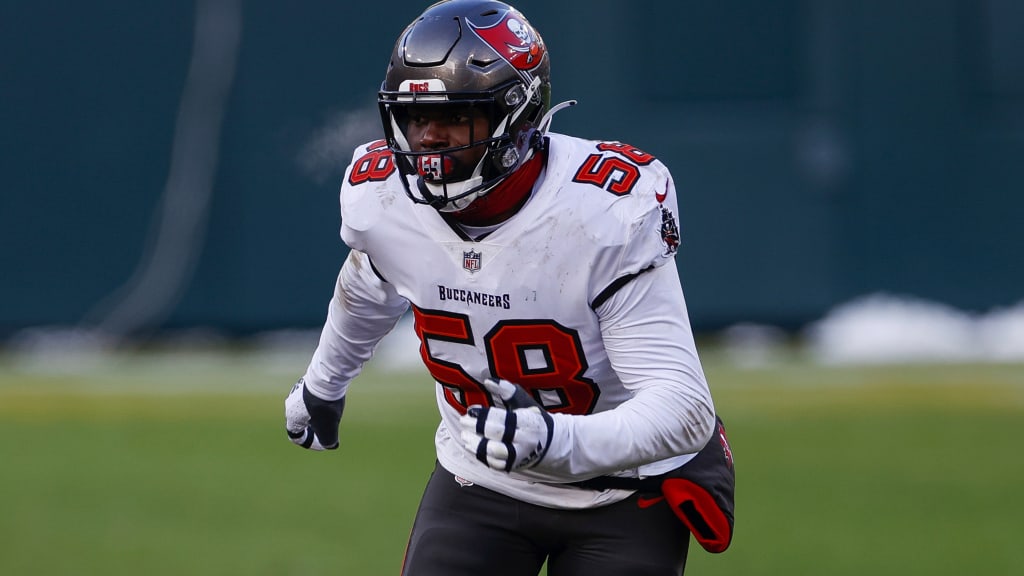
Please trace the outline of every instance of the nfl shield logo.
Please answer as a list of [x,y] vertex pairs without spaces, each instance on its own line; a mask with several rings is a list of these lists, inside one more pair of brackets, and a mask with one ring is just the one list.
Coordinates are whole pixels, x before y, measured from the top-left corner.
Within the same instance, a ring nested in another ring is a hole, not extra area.
[[469,251],[463,252],[463,268],[471,273],[478,271],[481,267],[481,253],[476,251],[471,250]]

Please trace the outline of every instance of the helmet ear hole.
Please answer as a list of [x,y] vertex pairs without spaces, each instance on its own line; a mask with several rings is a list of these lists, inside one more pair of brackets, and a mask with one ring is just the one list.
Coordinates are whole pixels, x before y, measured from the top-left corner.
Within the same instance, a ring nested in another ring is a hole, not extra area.
[[517,84],[506,91],[504,98],[505,104],[510,108],[514,108],[521,104],[525,98],[525,94],[521,85]]
[[514,146],[507,145],[498,149],[495,154],[492,154],[492,159],[495,169],[502,171],[509,171],[518,165],[520,160],[520,155],[518,151]]

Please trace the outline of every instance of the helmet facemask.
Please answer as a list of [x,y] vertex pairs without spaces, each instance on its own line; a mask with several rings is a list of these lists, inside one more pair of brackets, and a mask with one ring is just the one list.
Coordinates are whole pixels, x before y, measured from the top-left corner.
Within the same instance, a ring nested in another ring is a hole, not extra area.
[[[379,102],[386,137],[394,155],[408,195],[416,202],[429,204],[443,212],[458,211],[467,207],[472,201],[488,192],[531,157],[540,139],[537,125],[546,107],[539,77],[528,87],[516,79],[486,92],[415,91],[411,90],[381,91]],[[467,120],[469,136],[464,144],[440,148],[424,147],[417,136],[410,137],[412,124],[441,118],[452,126],[460,126],[459,117]],[[405,82],[401,88],[418,87],[415,82]],[[475,122],[480,117],[485,122]]]

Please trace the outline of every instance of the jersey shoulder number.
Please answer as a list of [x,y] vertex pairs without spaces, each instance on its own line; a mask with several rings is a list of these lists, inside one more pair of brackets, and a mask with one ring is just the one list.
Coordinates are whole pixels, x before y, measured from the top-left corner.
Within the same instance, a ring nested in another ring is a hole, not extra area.
[[650,165],[656,160],[654,156],[630,145],[619,142],[599,142],[593,147],[597,151],[588,155],[577,169],[573,178],[574,182],[594,185],[616,196],[630,194],[641,177],[641,167]]
[[342,239],[352,247],[362,246],[362,241],[354,232],[368,230],[380,221],[385,212],[385,206],[390,204],[394,186],[387,182],[396,171],[393,155],[383,139],[356,147],[340,191],[340,204],[342,220]]
[[383,181],[390,177],[395,171],[395,166],[393,156],[384,139],[370,143],[357,149],[356,154],[349,170],[348,183],[353,186],[368,182]]

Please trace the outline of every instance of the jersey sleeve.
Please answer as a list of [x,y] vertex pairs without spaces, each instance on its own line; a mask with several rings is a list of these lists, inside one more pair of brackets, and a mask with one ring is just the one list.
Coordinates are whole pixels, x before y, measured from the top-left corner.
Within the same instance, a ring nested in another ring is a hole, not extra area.
[[306,384],[315,395],[327,400],[335,400],[345,395],[349,384],[360,372],[364,363],[369,359],[380,340],[391,331],[408,307],[408,301],[396,293],[392,286],[379,278],[373,270],[369,258],[361,251],[351,250],[340,271],[334,293],[329,305],[327,317],[319,342],[304,376]]
[[624,245],[617,273],[621,276],[637,273],[652,267],[659,267],[667,263],[673,262],[679,243],[679,228],[676,192],[673,180],[666,167],[657,160],[645,168],[644,175],[627,208],[630,212],[623,217],[631,219],[627,241]]
[[697,352],[677,272],[674,267],[663,266],[639,276],[624,286],[598,308],[605,347],[613,368],[633,397],[615,408],[590,415],[555,414],[556,432],[560,437],[541,466],[559,476],[577,479],[639,467],[642,475],[662,474],[676,465],[658,465],[669,458],[698,452],[713,434],[715,408]]
[[630,193],[614,200],[605,209],[607,213],[598,215],[601,229],[594,236],[601,238],[600,247],[594,255],[591,269],[590,302],[595,308],[634,278],[652,269],[673,263],[680,241],[676,191],[672,177],[664,165],[652,157],[651,161],[640,169],[638,178]]

